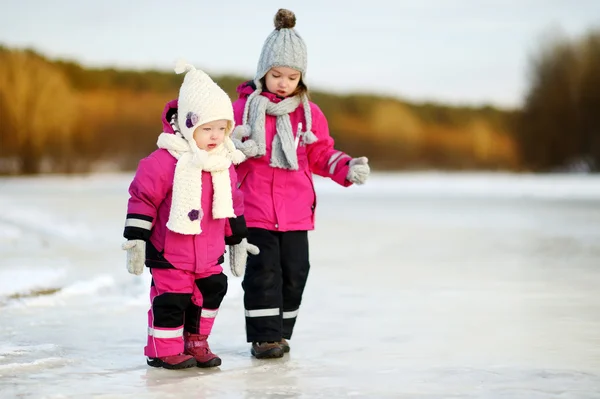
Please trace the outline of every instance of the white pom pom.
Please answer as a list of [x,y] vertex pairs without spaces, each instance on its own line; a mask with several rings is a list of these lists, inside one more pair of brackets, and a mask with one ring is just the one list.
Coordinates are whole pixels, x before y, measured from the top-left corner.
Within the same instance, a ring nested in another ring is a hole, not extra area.
[[246,157],[243,152],[240,151],[236,149],[235,145],[232,139],[228,137],[226,137],[224,141],[224,144],[226,148],[229,153],[232,163],[236,164],[237,165],[243,162],[246,158]]
[[318,139],[316,135],[310,130],[306,131],[308,132],[304,132],[303,136],[303,140],[305,144],[312,144],[318,141]]
[[246,158],[245,154],[241,151],[239,150],[235,150],[235,151],[231,153],[232,163],[236,165],[237,165],[243,162]]
[[195,67],[184,60],[183,59],[179,59],[176,63],[175,69],[174,69],[177,74],[185,73],[185,72],[196,69],[195,68]]

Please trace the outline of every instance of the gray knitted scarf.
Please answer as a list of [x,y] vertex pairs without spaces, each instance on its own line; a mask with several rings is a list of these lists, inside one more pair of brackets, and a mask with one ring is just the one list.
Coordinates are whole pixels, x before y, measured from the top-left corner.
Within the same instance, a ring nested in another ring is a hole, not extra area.
[[[298,170],[297,147],[301,145],[314,143],[318,139],[311,130],[312,122],[308,100],[306,96],[296,96],[287,98],[278,103],[271,102],[267,97],[260,95],[261,90],[257,90],[248,97],[245,109],[242,126],[238,126],[232,134],[232,138],[236,146],[240,150],[248,157],[258,157],[266,155],[266,143],[265,122],[266,114],[276,116],[276,133],[272,142],[270,166],[285,169]],[[306,129],[302,131],[302,124],[299,125],[295,135],[290,120],[289,114],[298,108],[301,100],[305,111]],[[242,137],[249,137],[246,141],[242,142]]]

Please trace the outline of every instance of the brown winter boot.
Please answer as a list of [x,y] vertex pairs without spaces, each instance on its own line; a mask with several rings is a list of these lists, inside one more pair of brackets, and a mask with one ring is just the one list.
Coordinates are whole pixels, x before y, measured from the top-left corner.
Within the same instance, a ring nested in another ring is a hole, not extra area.
[[212,367],[216,367],[221,365],[222,361],[216,354],[212,353],[207,341],[208,335],[193,334],[186,332],[184,333],[185,347],[185,353],[194,357],[195,358],[197,367],[205,368]]
[[154,367],[161,367],[167,369],[181,369],[193,367],[196,365],[196,361],[193,356],[181,353],[181,354],[174,355],[156,358],[147,358],[147,365]]
[[278,342],[253,342],[252,344],[251,353],[255,358],[260,359],[275,358],[279,358],[284,356],[284,351]]
[[288,342],[285,338],[281,338],[283,339],[279,342],[279,344],[282,349],[284,353],[286,353],[290,352],[290,346]]

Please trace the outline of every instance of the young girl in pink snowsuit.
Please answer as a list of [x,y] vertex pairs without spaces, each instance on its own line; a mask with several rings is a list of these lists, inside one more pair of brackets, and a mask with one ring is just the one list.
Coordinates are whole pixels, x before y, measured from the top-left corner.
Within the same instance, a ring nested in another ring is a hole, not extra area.
[[308,100],[305,76],[307,63],[306,44],[294,29],[295,17],[291,11],[279,10],[275,17],[275,29],[267,38],[263,46],[254,80],[238,86],[239,98],[234,104],[236,127],[232,135],[233,142],[249,158],[237,167],[239,185],[244,194],[245,214],[249,232],[247,241],[260,248],[260,254],[248,256],[242,251],[232,253],[231,263],[241,268],[247,262],[243,283],[247,341],[252,342],[251,353],[257,358],[280,357],[290,349],[287,340],[291,338],[309,271],[308,231],[314,229],[316,198],[312,177],[313,173],[329,178],[343,186],[364,183],[370,171],[366,157],[354,158],[334,148],[334,142],[329,133],[327,120],[318,106]]
[[127,252],[127,268],[130,273],[140,275],[145,265],[150,268],[152,279],[150,291],[151,307],[148,313],[148,339],[145,351],[150,366],[172,369],[219,366],[222,360],[210,350],[207,341],[220,305],[227,290],[227,278],[221,266],[224,260],[225,245],[244,245],[247,230],[243,214],[243,194],[236,188],[237,180],[233,164],[241,162],[245,156],[235,148],[229,136],[234,123],[232,105],[228,96],[208,75],[190,65],[180,63],[175,70],[179,74],[187,71],[177,99],[168,103],[162,115],[164,132],[158,136],[158,150],[141,160],[129,190],[130,196],[124,233],[128,241],[122,245]]

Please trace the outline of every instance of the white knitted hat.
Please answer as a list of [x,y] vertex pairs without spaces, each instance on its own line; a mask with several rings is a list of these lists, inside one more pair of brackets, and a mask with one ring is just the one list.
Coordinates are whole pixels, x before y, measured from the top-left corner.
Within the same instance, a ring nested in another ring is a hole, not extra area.
[[179,128],[184,138],[191,144],[195,146],[193,135],[195,129],[199,126],[206,123],[218,120],[228,120],[228,125],[226,134],[229,135],[235,123],[234,119],[232,103],[227,93],[216,84],[206,73],[183,61],[178,61],[174,71],[179,74],[187,72],[180,89],[178,100],[178,122]]

